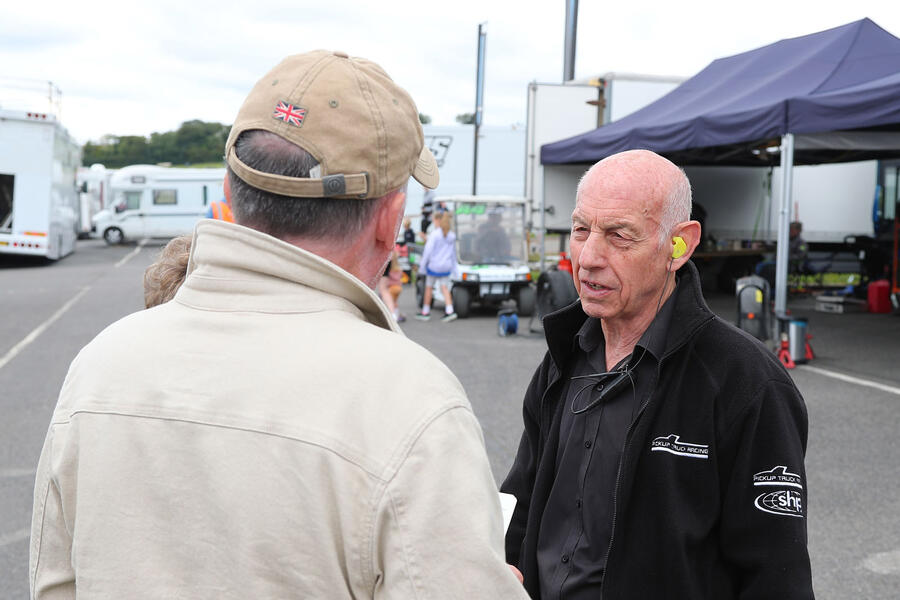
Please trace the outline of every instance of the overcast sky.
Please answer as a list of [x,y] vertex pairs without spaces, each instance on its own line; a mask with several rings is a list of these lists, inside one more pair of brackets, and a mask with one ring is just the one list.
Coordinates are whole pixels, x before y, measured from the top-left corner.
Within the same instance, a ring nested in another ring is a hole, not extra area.
[[[0,20],[0,105],[9,107],[11,95],[3,89],[28,84],[20,79],[54,82],[62,92],[62,121],[80,143],[108,134],[141,135],[176,129],[184,120],[197,119],[230,124],[251,85],[284,56],[317,48],[338,49],[374,60],[411,93],[421,112],[432,116],[434,124],[453,124],[455,115],[474,110],[477,24],[487,22],[485,125],[524,123],[528,81],[557,82],[562,81],[565,0],[427,0],[248,2],[168,1],[53,1],[37,3],[5,2]],[[613,71],[690,77],[715,59],[867,17],[900,37],[900,2],[896,0],[857,0],[853,2],[786,0],[736,3],[719,0],[686,0],[675,2],[580,0],[578,20],[576,79]]]

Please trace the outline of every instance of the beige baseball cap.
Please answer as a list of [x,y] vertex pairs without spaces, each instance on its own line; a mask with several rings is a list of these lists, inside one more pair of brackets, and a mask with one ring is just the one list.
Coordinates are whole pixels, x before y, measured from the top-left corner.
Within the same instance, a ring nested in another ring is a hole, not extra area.
[[[287,57],[256,84],[244,102],[233,125],[225,147],[226,160],[236,175],[251,186],[277,194],[294,197],[325,198],[376,198],[403,186],[411,175],[426,188],[435,189],[440,181],[435,157],[425,144],[417,108],[408,93],[392,81],[382,68],[373,62],[341,52],[321,50]],[[270,131],[306,150],[320,163],[316,177],[300,178],[265,173],[248,167],[236,156],[235,143],[241,132],[258,129]]]

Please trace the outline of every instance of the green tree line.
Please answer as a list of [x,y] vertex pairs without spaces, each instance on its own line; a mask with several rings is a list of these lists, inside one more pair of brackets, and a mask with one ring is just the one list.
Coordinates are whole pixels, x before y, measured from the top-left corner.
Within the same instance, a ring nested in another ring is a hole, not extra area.
[[224,146],[231,126],[219,123],[192,120],[182,123],[177,130],[161,133],[154,132],[149,137],[106,135],[97,142],[89,141],[83,147],[83,164],[87,166],[99,162],[109,168],[118,168],[134,164],[147,164],[170,163],[174,165],[190,165],[202,163],[223,163]]

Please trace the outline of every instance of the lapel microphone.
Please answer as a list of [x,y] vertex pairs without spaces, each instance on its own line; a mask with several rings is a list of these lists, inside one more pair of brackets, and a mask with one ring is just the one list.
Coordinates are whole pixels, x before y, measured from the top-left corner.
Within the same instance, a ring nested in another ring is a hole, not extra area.
[[[605,402],[606,398],[613,396],[629,382],[634,386],[634,372],[632,368],[625,367],[624,369],[620,370],[589,375],[576,376],[571,378],[572,380],[590,378],[597,378],[598,381],[585,386],[577,392],[573,400],[571,410],[573,415],[579,415],[589,411]],[[582,408],[576,409],[577,401],[582,392],[593,387],[599,394],[596,399],[590,402]]]

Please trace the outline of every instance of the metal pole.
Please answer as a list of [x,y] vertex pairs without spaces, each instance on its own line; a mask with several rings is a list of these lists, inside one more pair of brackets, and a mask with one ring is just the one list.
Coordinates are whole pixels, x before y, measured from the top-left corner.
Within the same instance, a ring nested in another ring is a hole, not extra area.
[[775,311],[776,317],[784,317],[786,313],[787,285],[789,250],[790,209],[792,198],[792,171],[794,159],[794,134],[787,133],[782,136],[781,153],[781,202],[777,235],[775,295]]
[[578,0],[566,0],[565,42],[564,55],[564,65],[563,82],[572,80],[574,79],[577,24]]
[[478,154],[479,132],[482,120],[483,110],[483,95],[486,39],[485,22],[478,25],[478,53],[475,112],[474,117],[474,140],[473,163],[472,195],[476,195],[477,191],[477,176]]

